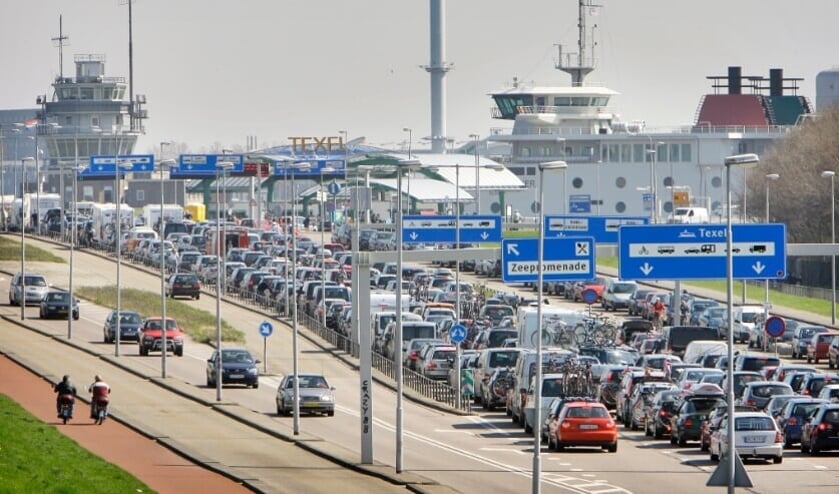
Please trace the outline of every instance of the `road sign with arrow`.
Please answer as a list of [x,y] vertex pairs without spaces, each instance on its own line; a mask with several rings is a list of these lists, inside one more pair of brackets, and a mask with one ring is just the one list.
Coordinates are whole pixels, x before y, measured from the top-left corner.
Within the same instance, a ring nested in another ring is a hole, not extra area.
[[[653,279],[658,280],[727,279],[727,226],[723,224],[693,224],[689,225],[665,225],[621,226],[619,230],[619,278],[629,280]],[[732,245],[733,279],[781,279],[786,277],[786,233],[784,224],[732,224]]]
[[497,215],[463,215],[459,217],[451,215],[436,216],[413,215],[403,217],[403,243],[457,243],[459,225],[459,243],[501,242],[501,217]]
[[587,237],[560,237],[544,239],[541,268],[538,260],[538,240],[534,238],[524,239],[506,239],[502,241],[502,278],[505,283],[526,282],[538,282],[538,273],[541,269],[543,273],[543,281],[580,281],[593,279],[595,274],[595,244],[593,238]]

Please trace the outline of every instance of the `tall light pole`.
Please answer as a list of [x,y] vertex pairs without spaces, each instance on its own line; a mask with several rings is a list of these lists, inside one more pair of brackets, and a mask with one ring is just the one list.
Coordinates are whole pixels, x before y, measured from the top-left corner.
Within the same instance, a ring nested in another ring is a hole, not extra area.
[[[292,250],[292,287],[293,299],[291,302],[294,306],[292,313],[293,341],[292,347],[293,357],[293,435],[299,435],[300,431],[300,423],[299,419],[300,411],[299,376],[298,321],[298,308],[296,302],[297,291],[296,274],[297,263],[296,242],[294,231],[295,221],[295,202],[296,198],[295,187],[295,174],[296,170],[307,170],[311,168],[311,164],[307,162],[298,163],[288,162],[285,166],[291,171],[292,187],[291,217],[292,227],[290,230]],[[286,246],[288,246],[288,237],[286,237]]]
[[[403,469],[403,376],[402,369],[403,349],[402,318],[403,314],[401,284],[401,274],[403,270],[403,216],[401,196],[403,171],[408,171],[419,168],[420,164],[419,160],[400,160],[397,166],[397,188],[399,199],[397,203],[396,234],[397,266],[397,279],[398,287],[395,303],[395,315],[394,358],[393,363],[396,370],[397,391],[396,414],[396,454],[395,465],[397,473],[401,473]],[[359,280],[360,283],[364,283],[368,280]]]
[[[412,128],[405,127],[401,130],[408,133],[408,160],[412,160]],[[408,214],[410,215],[412,211],[412,198],[410,192],[410,187],[411,183],[410,176],[410,171],[409,173],[407,183],[407,194],[406,192],[408,203]],[[399,192],[401,195],[401,190]]]
[[227,242],[222,230],[220,210],[221,205],[220,198],[220,184],[219,171],[223,177],[226,172],[234,167],[234,163],[226,161],[216,163],[216,208],[217,216],[215,237],[216,239],[216,267],[217,271],[216,278],[216,344],[217,354],[215,383],[216,385],[216,401],[222,401],[222,380],[223,376],[222,371],[222,333],[221,300],[223,294],[222,289],[222,273],[225,268],[222,262],[223,250],[222,246]]
[[[71,222],[70,246],[69,269],[69,284],[68,289],[71,305],[74,300],[74,286],[73,282],[74,256],[75,244],[77,240],[77,175],[82,169],[78,163],[78,147],[76,142],[75,149],[75,160],[74,165],[70,168],[73,173],[73,180],[72,184],[73,190],[73,196],[71,204],[72,217]],[[72,310],[70,310],[68,315],[67,332],[68,341],[72,336]]]
[[[731,168],[737,166],[744,168],[754,167],[760,162],[757,154],[744,154],[726,157],[724,163],[726,170],[727,232],[726,230],[727,294],[728,329],[726,379],[727,409],[727,443],[728,453],[726,457],[727,467],[728,481],[728,493],[733,494],[735,489],[735,475],[739,458],[736,451],[734,431],[735,417],[735,405],[733,368],[734,358],[733,317],[730,316],[733,312],[733,249],[731,207],[732,200],[731,187]],[[743,475],[747,474],[743,468]]]
[[[766,181],[765,186],[765,221],[768,225],[770,221],[770,198],[769,194],[770,190],[770,183],[779,179],[780,175],[776,173],[765,174]],[[767,319],[770,306],[769,291],[769,279],[765,280],[764,307],[764,323]],[[764,338],[764,342],[766,342],[766,338]],[[776,354],[777,352],[777,346],[776,348]]]
[[[24,202],[22,193],[21,200],[21,222],[20,226],[21,236],[21,248],[20,252],[21,256],[21,273],[20,284],[21,288],[20,295],[20,319],[25,321],[25,307],[26,303],[25,280],[25,223],[23,219],[25,212]],[[30,161],[34,161],[34,157],[26,157],[21,159],[22,179],[22,191],[25,191],[27,183],[25,164]]]
[[160,285],[161,295],[161,316],[162,338],[161,371],[161,378],[167,378],[167,355],[168,351],[167,340],[167,332],[168,328],[166,312],[166,299],[165,295],[166,271],[166,254],[164,233],[165,231],[164,202],[164,169],[172,167],[177,163],[172,159],[166,159],[159,162],[160,186],[160,225],[159,229],[160,243],[160,273],[161,281]]
[[326,193],[323,186],[323,182],[324,174],[329,173],[333,173],[335,170],[331,167],[324,167],[319,170],[320,180],[320,187],[319,191],[320,197],[320,217],[321,255],[321,268],[322,272],[321,277],[321,289],[322,315],[321,322],[324,328],[326,327],[326,314],[325,269],[325,235],[324,231],[325,223],[324,219],[325,215],[326,197]]
[[121,329],[121,319],[120,315],[121,305],[121,235],[122,218],[121,177],[123,171],[129,171],[133,169],[133,164],[120,161],[119,155],[115,155],[115,187],[116,199],[115,228],[116,284],[116,318],[115,339],[115,356],[120,357]]
[[[544,226],[544,209],[542,205],[544,201],[544,171],[559,170],[567,170],[567,164],[564,160],[539,163],[539,209],[537,251],[537,334],[541,335],[542,321],[543,291],[543,272],[542,268],[544,256],[544,250],[543,245],[545,237]],[[539,336],[536,345],[536,370],[534,390],[534,420],[533,424],[534,440],[534,451],[532,471],[532,493],[539,494],[541,486],[541,426],[542,420],[541,416],[542,378],[542,340]]]
[[650,191],[652,198],[652,208],[651,223],[658,223],[658,208],[656,176],[657,156],[657,147],[663,145],[664,143],[659,141],[653,144],[651,136],[647,136],[650,142],[649,147],[646,151],[646,153],[649,157],[650,165]]
[[[835,231],[835,171],[821,171],[821,177],[830,178],[831,186],[831,249],[832,251],[836,242]],[[836,325],[836,257],[835,252],[832,252],[831,257],[831,324]]]
[[481,214],[480,183],[480,172],[479,151],[478,147],[480,138],[480,135],[476,134],[470,134],[469,137],[473,139],[474,149],[475,183],[475,199],[476,205],[475,214]]
[[[342,137],[342,144],[344,152],[344,181],[345,187],[348,186],[349,149],[347,139],[348,141],[348,137],[347,130],[339,130],[338,132]],[[336,220],[337,208],[337,194],[333,198],[333,211],[331,216],[331,220],[334,225]]]

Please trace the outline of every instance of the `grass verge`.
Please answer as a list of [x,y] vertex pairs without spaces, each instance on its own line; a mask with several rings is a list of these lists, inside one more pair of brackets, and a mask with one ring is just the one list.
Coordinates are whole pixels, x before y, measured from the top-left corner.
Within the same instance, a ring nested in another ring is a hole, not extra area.
[[[0,238],[0,261],[21,261],[20,251],[21,243],[19,237],[13,239],[13,237],[4,236]],[[55,255],[50,252],[34,246],[27,244],[25,250],[25,258],[26,262],[48,262],[65,263],[64,259]]]
[[[167,317],[173,317],[189,336],[195,341],[201,343],[211,343],[216,341],[216,321],[215,314],[198,309],[178,300],[167,299]],[[151,292],[127,288],[123,288],[121,292],[121,310],[130,310],[139,312],[143,317],[160,315],[160,294]],[[116,307],[116,285],[100,287],[81,287],[75,290],[76,295],[98,305],[109,307]],[[244,333],[222,320],[222,340],[226,342],[244,343]]]
[[149,487],[128,473],[86,450],[51,426],[42,422],[27,412],[7,396],[0,394],[0,473],[0,492],[21,492],[76,493],[153,492]]
[[[769,294],[769,300],[772,305],[784,307],[788,307],[822,316],[830,316],[832,308],[829,300],[803,297],[784,293],[770,289]],[[683,284],[718,292],[720,297],[726,297],[726,280],[683,280]],[[747,284],[746,298],[763,302],[765,295],[765,289],[763,285]],[[618,257],[598,257],[596,261],[596,265],[618,269]],[[743,282],[734,280],[734,293],[735,303],[739,303],[742,297]]]

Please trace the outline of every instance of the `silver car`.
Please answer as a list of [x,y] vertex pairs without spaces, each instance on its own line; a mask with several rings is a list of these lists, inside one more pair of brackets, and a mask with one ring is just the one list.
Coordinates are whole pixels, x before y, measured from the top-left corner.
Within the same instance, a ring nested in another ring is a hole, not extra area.
[[[301,414],[307,413],[312,414],[318,413],[333,417],[335,406],[334,390],[323,375],[309,373],[305,374],[301,373],[298,387],[300,399],[299,408]],[[294,375],[286,375],[282,380],[278,388],[275,400],[278,415],[292,415],[294,410]]]
[[[39,305],[41,301],[49,290],[49,287],[44,276],[40,274],[32,273],[27,273],[23,277],[19,271],[12,277],[9,293],[9,301],[10,305],[20,305],[22,300],[25,305]],[[25,296],[20,292],[25,287]],[[24,286],[21,285],[22,280]]]

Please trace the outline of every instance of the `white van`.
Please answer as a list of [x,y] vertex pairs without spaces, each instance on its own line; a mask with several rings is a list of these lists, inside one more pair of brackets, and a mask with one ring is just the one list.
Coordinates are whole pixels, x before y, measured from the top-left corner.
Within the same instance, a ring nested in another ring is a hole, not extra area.
[[758,322],[763,320],[765,310],[763,306],[755,304],[756,305],[743,305],[734,307],[733,314],[733,329],[734,341],[740,341],[744,343],[748,343],[752,331]]
[[668,223],[675,224],[687,224],[710,223],[710,215],[707,208],[701,207],[677,207],[668,219]]

